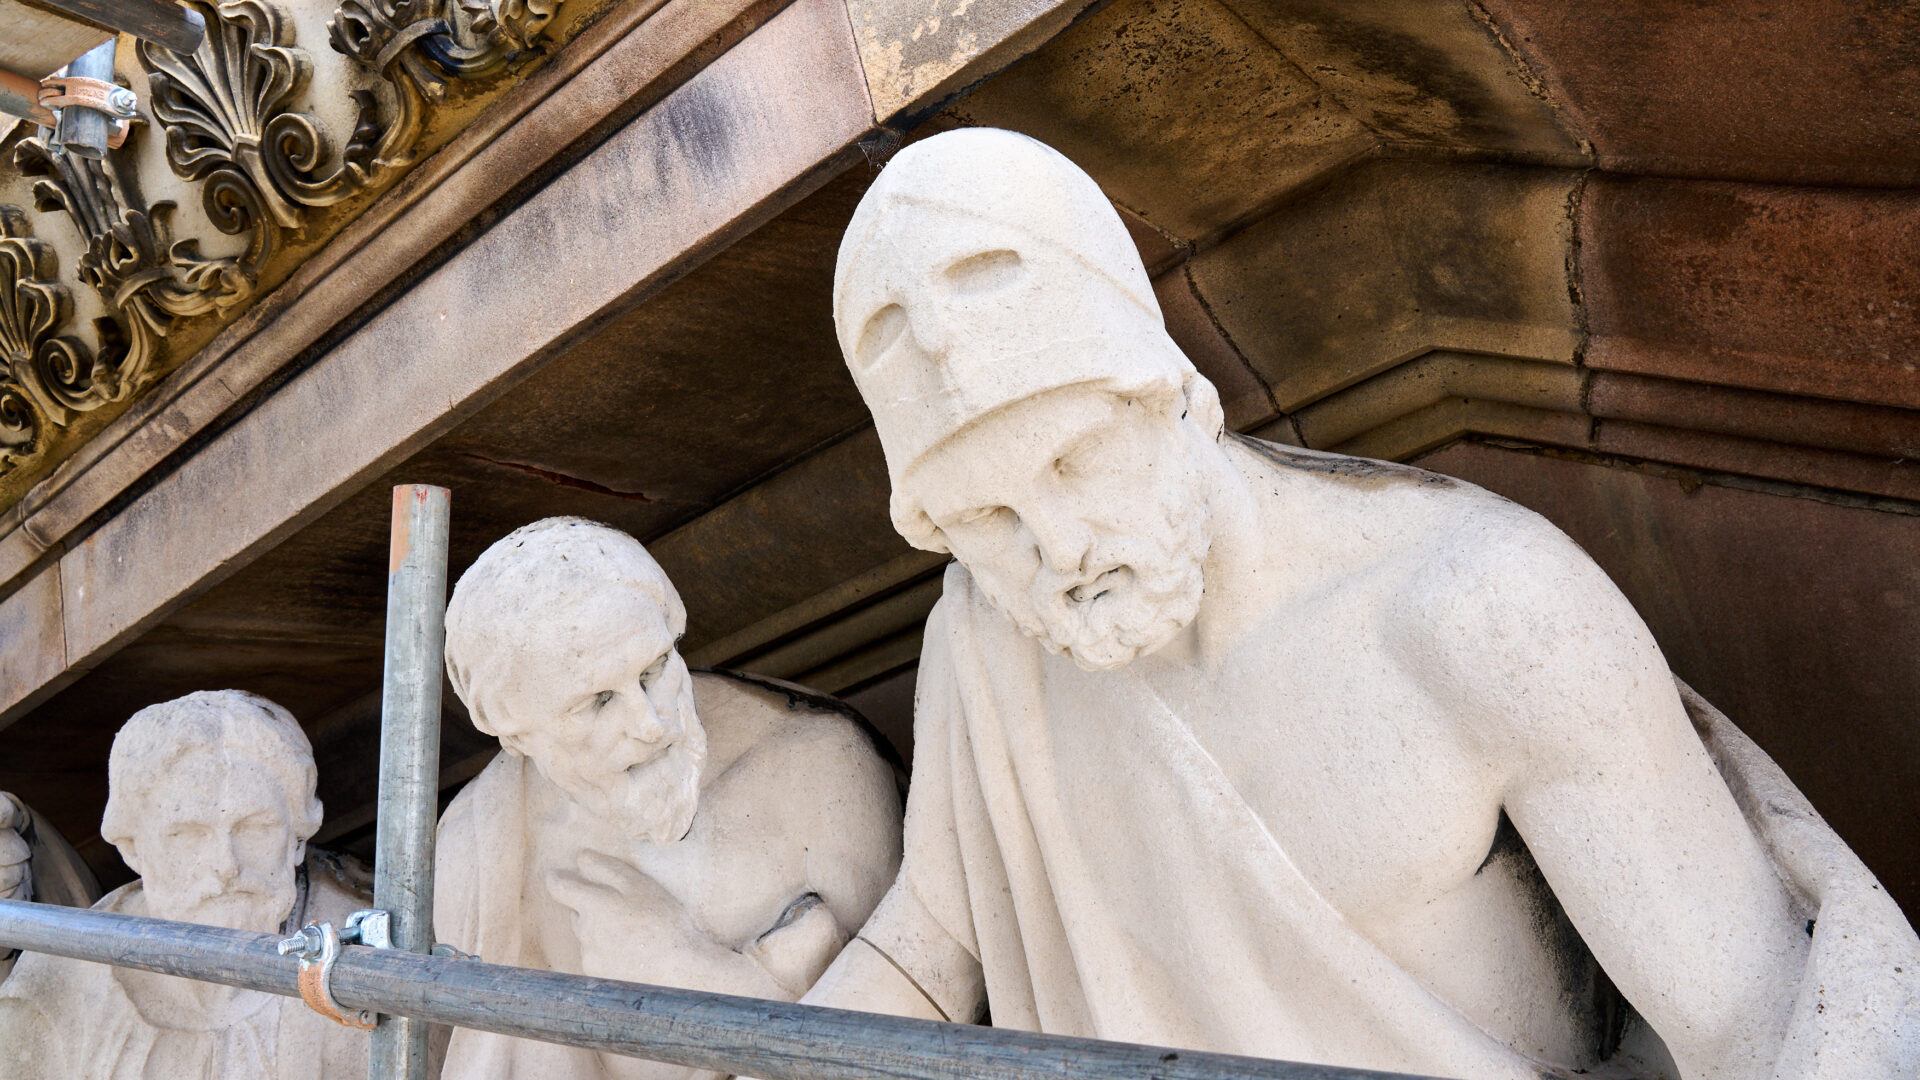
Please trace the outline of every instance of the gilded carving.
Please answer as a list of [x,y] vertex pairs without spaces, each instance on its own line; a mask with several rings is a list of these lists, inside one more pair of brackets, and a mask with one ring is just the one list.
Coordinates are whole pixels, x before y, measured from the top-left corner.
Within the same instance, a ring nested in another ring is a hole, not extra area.
[[[270,247],[260,235],[242,257],[203,257],[193,239],[174,241],[169,224],[172,202],[145,207],[119,175],[119,161],[70,156],[41,138],[28,138],[15,147],[15,163],[25,175],[39,177],[33,187],[36,211],[64,211],[86,243],[75,276],[98,292],[121,318],[96,320],[99,350],[92,350],[75,338],[51,335],[68,320],[70,308],[63,288],[59,302],[30,309],[54,320],[41,334],[47,343],[32,365],[31,395],[46,423],[65,428],[76,415],[131,396],[158,377],[161,347],[176,318],[213,313],[234,306],[252,295],[257,264]],[[18,207],[0,207],[9,259],[8,267],[52,271],[50,252],[25,234],[24,216]],[[2,474],[39,448],[17,452],[0,464]],[[8,339],[9,359],[17,376],[17,341]],[[256,211],[238,208],[225,213],[228,221]]]
[[330,47],[380,77],[378,90],[352,90],[358,117],[341,150],[318,117],[298,108],[313,76],[312,57],[296,44],[294,26],[283,10],[263,0],[180,0],[204,16],[208,32],[196,51],[184,55],[141,41],[135,53],[150,77],[150,117],[165,141],[165,159],[176,175],[199,186],[202,205],[215,229],[247,241],[238,256],[206,257],[195,238],[174,238],[171,201],[146,205],[126,175],[133,159],[119,150],[100,161],[66,155],[42,132],[17,144],[13,161],[34,182],[34,210],[65,212],[87,247],[71,273],[100,294],[113,316],[96,320],[97,349],[70,335],[71,295],[58,281],[51,248],[30,234],[22,208],[0,205],[0,350],[0,477],[48,450],[52,430],[70,426],[78,414],[128,398],[156,380],[166,367],[165,342],[179,319],[224,313],[250,300],[289,232],[307,224],[313,211],[382,187],[413,161],[426,126],[427,105],[444,98],[448,81],[487,79],[537,55],[560,0],[342,0],[327,25]]
[[17,207],[0,206],[0,365],[0,451],[0,470],[24,456],[39,451],[45,418],[65,415],[59,403],[49,398],[42,385],[41,370],[57,345],[56,331],[66,321],[71,304],[69,292],[57,283],[52,249],[31,236],[24,215]]
[[[258,0],[225,0],[217,5],[188,0],[206,18],[207,32],[198,50],[185,56],[142,40],[137,53],[151,76],[153,113],[165,133],[168,163],[182,179],[204,181],[208,211],[224,230],[229,219],[242,228],[256,227],[261,222],[222,216],[222,210],[254,212],[243,199],[216,204],[216,192],[245,184],[278,228],[297,228],[301,223],[300,207],[330,206],[369,185],[368,147],[353,142],[329,170],[320,171],[330,154],[329,137],[316,118],[288,107],[305,91],[313,69],[307,53],[294,46],[291,26],[279,10]],[[370,99],[362,99],[363,123],[355,127],[354,139],[363,137]]]

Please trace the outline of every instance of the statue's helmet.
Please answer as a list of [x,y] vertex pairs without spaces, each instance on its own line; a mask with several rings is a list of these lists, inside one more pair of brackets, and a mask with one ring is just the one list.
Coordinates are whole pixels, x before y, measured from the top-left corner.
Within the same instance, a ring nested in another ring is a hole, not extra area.
[[[860,202],[838,251],[833,307],[840,345],[878,431],[893,485],[893,523],[911,543],[938,550],[944,545],[918,505],[902,491],[901,477],[931,448],[996,410],[1062,387],[1095,383],[1122,395],[1185,391],[1204,381],[1170,338],[1137,249],[1113,206],[1090,177],[1057,151],[1023,135],[988,127],[946,132],[906,147],[890,161]],[[1206,387],[1210,414],[1218,415],[1217,401]]]

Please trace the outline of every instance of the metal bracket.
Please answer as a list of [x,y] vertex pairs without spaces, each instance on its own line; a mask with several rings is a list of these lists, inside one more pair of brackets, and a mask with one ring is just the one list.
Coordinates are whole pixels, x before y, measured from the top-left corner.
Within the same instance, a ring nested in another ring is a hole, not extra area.
[[[344,945],[355,944],[378,949],[392,949],[390,912],[378,909],[362,909],[349,914],[342,930],[336,932],[330,923],[309,923],[298,935],[281,940],[277,950],[283,955],[297,955],[300,961],[299,984],[303,1001],[317,1013],[345,1026],[368,1030],[376,1026],[377,1014],[370,1010],[347,1010],[333,998],[330,981],[333,965]],[[430,953],[438,957],[475,960],[480,959],[444,943],[436,943]]]
[[334,999],[331,989],[331,973],[342,947],[341,937],[330,923],[314,923],[307,926],[297,935],[280,941],[278,951],[283,955],[297,955],[300,961],[298,984],[302,999],[313,1011],[344,1026],[365,1030],[376,1027],[377,1015],[371,1010],[346,1010]]
[[130,119],[137,115],[137,97],[132,90],[103,80],[69,75],[55,75],[41,80],[38,101],[43,107],[54,109],[77,106],[93,109],[111,117]]
[[41,80],[36,103],[44,110],[78,107],[95,110],[108,118],[110,125],[108,145],[116,149],[122,146],[130,130],[131,122],[137,115],[138,97],[132,90],[104,80],[70,75],[55,75]]
[[393,949],[391,938],[391,918],[389,912],[378,909],[363,909],[350,914],[339,937],[343,944],[357,943],[372,948]]

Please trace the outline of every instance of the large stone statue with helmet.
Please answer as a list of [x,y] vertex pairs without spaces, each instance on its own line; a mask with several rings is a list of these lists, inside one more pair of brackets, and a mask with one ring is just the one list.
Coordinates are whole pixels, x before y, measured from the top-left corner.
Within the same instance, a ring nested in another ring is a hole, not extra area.
[[[581,519],[555,517],[521,528],[494,544],[461,576],[448,606],[446,662],[451,682],[479,728],[500,738],[503,751],[451,804],[439,823],[434,918],[438,938],[490,962],[788,1001],[804,993],[868,916],[894,876],[900,853],[900,804],[896,776],[851,709],[791,685],[727,673],[689,671],[676,648],[687,617],[672,583],[638,541],[614,528]],[[681,1067],[463,1029],[454,1031],[444,1065],[444,1080],[670,1080],[695,1074]]]
[[[311,746],[293,716],[269,700],[236,690],[198,693],[142,709],[117,732],[109,758],[109,797],[100,833],[141,877],[94,904],[98,910],[285,935],[313,919],[342,925],[350,911],[368,906],[363,869],[306,848],[322,819]],[[0,990],[0,1074],[6,1080],[351,1080],[367,1073],[366,1035],[322,1018],[297,999],[31,952],[21,958]]]
[[958,1020],[1069,1034],[1483,1080],[1572,1074],[1704,1078],[1911,1077],[1920,1067],[1920,943],[1894,903],[1767,756],[1673,677],[1646,627],[1602,571],[1570,540],[1535,514],[1476,487],[1419,469],[1255,441],[1225,432],[1215,391],[1168,337],[1136,249],[1098,186],[1058,153],[1021,135],[977,128],[938,135],[900,151],[864,196],[841,245],[833,298],[840,341],[887,455],[894,523],[911,544],[957,557],[924,635],[903,866],[874,915],[805,1001]]

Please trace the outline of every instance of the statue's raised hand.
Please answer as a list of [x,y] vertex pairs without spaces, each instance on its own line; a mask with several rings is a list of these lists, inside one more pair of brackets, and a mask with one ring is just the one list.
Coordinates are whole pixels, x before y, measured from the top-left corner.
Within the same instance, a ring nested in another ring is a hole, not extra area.
[[31,898],[30,856],[31,849],[24,835],[29,823],[28,811],[14,797],[4,792],[0,792],[0,899],[27,900]]
[[621,859],[590,850],[580,853],[575,871],[555,871],[548,875],[548,888],[554,899],[573,912],[573,926],[579,945],[583,974],[645,982],[663,982],[661,960],[689,952],[697,953],[709,945],[701,931],[695,927],[683,904],[650,876]]

